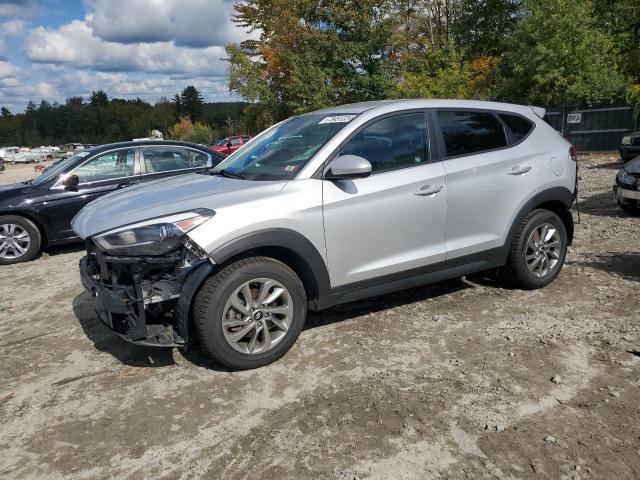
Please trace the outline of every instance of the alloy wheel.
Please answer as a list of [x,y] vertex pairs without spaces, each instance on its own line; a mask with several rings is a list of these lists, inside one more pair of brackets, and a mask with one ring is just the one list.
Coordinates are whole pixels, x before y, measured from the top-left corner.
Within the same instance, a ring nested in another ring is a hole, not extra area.
[[562,245],[561,238],[557,228],[548,222],[535,227],[529,236],[526,246],[525,259],[529,272],[533,275],[539,278],[543,278],[550,274],[556,267],[560,260]]
[[20,258],[26,253],[29,248],[31,243],[31,239],[28,232],[21,226],[14,224],[0,224],[0,257],[8,260]]
[[292,298],[288,290],[278,281],[268,278],[257,278],[244,283],[234,291],[227,301],[223,310],[222,325],[224,336],[231,347],[244,354],[255,354],[267,352],[276,346],[286,335],[289,329],[294,311]]

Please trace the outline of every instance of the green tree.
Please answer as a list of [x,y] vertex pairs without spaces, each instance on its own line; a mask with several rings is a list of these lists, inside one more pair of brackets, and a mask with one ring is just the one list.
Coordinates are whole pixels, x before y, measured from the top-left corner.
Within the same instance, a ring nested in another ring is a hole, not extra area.
[[186,136],[185,141],[193,142],[198,144],[211,145],[213,136],[213,132],[212,128],[208,125],[200,122],[195,122],[191,134]]
[[92,107],[105,107],[108,103],[108,95],[102,89],[97,91],[92,91],[89,98],[89,102]]
[[640,3],[636,0],[594,0],[595,8],[599,24],[612,35],[620,53],[619,59],[621,70],[632,78],[633,83],[640,84]]
[[202,108],[204,101],[202,96],[195,86],[190,85],[183,89],[179,97],[179,102],[180,108],[179,108],[181,115],[187,115],[194,121],[201,118],[202,112]]
[[612,36],[598,25],[592,0],[525,0],[525,15],[511,39],[503,65],[504,83],[500,92],[504,98],[520,103],[528,102],[546,105],[571,103],[589,105],[623,100],[628,83],[616,64],[617,52]]
[[453,26],[453,32],[457,45],[464,49],[468,57],[473,58],[480,56],[490,56],[502,54],[507,46],[507,40],[513,33],[518,22],[521,9],[521,0],[461,0],[460,13]]
[[177,92],[173,98],[172,103],[174,112],[174,116],[175,120],[179,120],[181,118],[182,114],[182,107],[181,103],[180,94],[178,93]]
[[9,109],[3,106],[0,110],[0,115],[3,117],[8,117],[12,116],[12,114]]
[[277,119],[296,113],[301,113],[334,104],[385,98],[391,89],[393,81],[387,66],[399,20],[394,13],[394,2],[375,0],[353,0],[346,2],[322,2],[317,4],[304,0],[251,0],[236,4],[237,15],[234,20],[241,26],[261,33],[259,40],[245,42],[241,45],[227,45],[227,51],[229,64],[230,90],[239,94],[250,101],[259,103],[260,107],[252,106],[252,118],[269,118]]

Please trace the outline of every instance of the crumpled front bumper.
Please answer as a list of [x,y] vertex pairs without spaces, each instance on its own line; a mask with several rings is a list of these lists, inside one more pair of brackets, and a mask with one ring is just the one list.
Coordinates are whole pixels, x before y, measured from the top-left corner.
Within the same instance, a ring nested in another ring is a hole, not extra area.
[[[209,262],[201,260],[184,265],[184,256],[181,252],[159,257],[120,257],[107,255],[88,248],[88,255],[80,260],[80,273],[82,284],[93,298],[96,314],[104,324],[126,341],[145,346],[168,347],[185,346],[188,341],[188,319],[190,302],[197,288],[192,285],[195,271],[201,271],[196,280],[212,271]],[[181,295],[187,296],[180,300]]]

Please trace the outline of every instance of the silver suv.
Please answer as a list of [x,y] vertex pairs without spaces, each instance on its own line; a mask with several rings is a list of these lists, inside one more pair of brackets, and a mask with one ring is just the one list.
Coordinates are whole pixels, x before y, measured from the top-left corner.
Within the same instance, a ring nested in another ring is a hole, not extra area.
[[544,287],[558,275],[573,235],[571,208],[577,190],[577,166],[570,144],[542,120],[545,110],[527,106],[471,101],[431,100],[403,100],[344,105],[288,119],[261,133],[210,172],[157,181],[109,194],[85,207],[73,220],[73,230],[86,241],[88,254],[80,263],[84,287],[94,296],[99,319],[124,338],[137,344],[186,347],[196,339],[205,353],[233,370],[263,366],[283,356],[298,338],[308,311],[464,275],[491,270],[527,289]]

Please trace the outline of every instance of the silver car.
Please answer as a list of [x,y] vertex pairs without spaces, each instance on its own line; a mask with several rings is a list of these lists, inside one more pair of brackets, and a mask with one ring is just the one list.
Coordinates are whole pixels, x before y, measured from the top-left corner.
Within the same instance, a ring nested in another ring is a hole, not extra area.
[[94,297],[99,318],[122,337],[136,344],[186,347],[197,341],[205,353],[233,370],[260,367],[282,357],[298,338],[308,309],[321,310],[338,304],[478,272],[494,271],[526,290],[547,286],[558,274],[573,236],[573,222],[570,208],[576,196],[577,165],[570,145],[542,119],[545,111],[536,107],[473,101],[431,100],[398,100],[346,105],[291,118],[264,131],[208,173],[161,180],[111,193],[86,206],[72,221],[74,231],[87,242],[87,255],[79,264],[84,285]]

